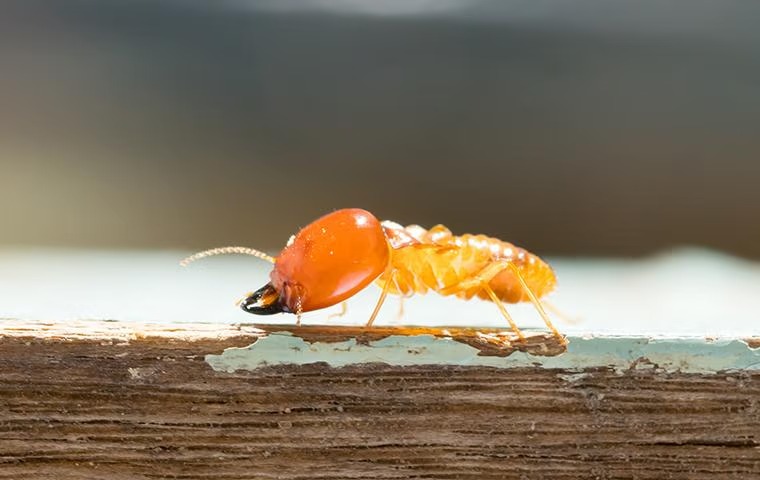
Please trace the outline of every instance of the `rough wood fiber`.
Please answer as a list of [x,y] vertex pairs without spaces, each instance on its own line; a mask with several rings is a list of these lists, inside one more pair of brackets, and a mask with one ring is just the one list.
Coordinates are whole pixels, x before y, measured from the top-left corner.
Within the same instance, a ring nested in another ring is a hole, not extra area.
[[258,479],[372,479],[633,478],[760,478],[760,376],[741,373],[706,375],[666,374],[642,362],[622,375],[600,368],[580,373],[536,368],[497,369],[477,367],[395,367],[375,364],[334,369],[321,365],[282,367],[230,374],[212,371],[203,358],[203,353],[218,353],[227,346],[246,346],[248,338],[190,341],[144,338],[125,343],[79,340],[40,340],[8,337],[0,340],[0,478],[67,479]]

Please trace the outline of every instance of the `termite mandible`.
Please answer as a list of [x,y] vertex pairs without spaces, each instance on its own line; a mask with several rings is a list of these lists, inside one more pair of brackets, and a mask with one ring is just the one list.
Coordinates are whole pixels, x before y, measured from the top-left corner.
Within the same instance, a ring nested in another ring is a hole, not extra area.
[[296,314],[298,324],[303,313],[329,307],[345,301],[375,280],[382,292],[366,326],[372,325],[389,293],[404,296],[423,294],[430,290],[445,296],[453,295],[466,300],[477,297],[494,303],[519,338],[526,339],[502,303],[531,302],[547,326],[563,345],[567,341],[552,324],[539,299],[550,292],[556,284],[556,277],[551,267],[537,256],[510,243],[489,236],[465,234],[457,237],[445,226],[439,225],[427,230],[417,225],[404,226],[388,221],[381,222],[373,215],[364,209],[350,208],[334,211],[309,224],[292,237],[276,258],[249,247],[222,247],[199,252],[186,258],[180,264],[184,266],[201,258],[223,254],[248,254],[270,262],[275,266],[270,274],[270,282],[240,301],[242,309],[252,314],[265,315],[287,312]]

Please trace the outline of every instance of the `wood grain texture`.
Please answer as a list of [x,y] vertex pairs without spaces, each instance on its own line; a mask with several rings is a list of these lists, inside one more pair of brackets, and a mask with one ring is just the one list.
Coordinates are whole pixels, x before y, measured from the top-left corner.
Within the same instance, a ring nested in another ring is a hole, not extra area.
[[643,362],[622,374],[603,369],[574,372],[536,368],[499,369],[476,367],[397,367],[375,364],[334,369],[321,365],[274,367],[232,374],[213,371],[203,360],[204,353],[217,353],[227,346],[245,346],[251,339],[244,337],[190,341],[144,338],[125,343],[101,341],[7,337],[0,340],[0,478],[81,479],[217,479],[371,479],[634,478],[760,478],[760,375],[744,373],[708,375],[667,374]]

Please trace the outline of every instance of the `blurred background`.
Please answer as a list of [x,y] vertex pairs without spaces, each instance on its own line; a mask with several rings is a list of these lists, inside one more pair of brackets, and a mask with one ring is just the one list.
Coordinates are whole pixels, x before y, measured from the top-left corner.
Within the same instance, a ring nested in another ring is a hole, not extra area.
[[373,0],[234,0],[196,1],[3,0],[0,13],[0,245],[195,249],[238,243],[276,251],[300,226],[333,209],[355,205],[401,223],[445,224],[456,231],[495,235],[546,255],[638,256],[683,245],[703,246],[760,259],[760,3],[736,0]]

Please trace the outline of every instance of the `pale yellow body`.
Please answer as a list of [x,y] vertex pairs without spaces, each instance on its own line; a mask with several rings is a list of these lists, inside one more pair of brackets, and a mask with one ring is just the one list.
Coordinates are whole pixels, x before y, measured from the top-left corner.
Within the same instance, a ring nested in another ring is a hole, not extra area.
[[429,230],[416,226],[408,226],[403,229],[420,243],[394,249],[391,258],[391,268],[378,278],[377,283],[381,288],[387,287],[388,293],[406,296],[414,294],[424,294],[431,290],[443,295],[453,295],[467,300],[476,296],[486,300],[491,300],[481,283],[472,279],[484,279],[501,301],[512,303],[531,300],[514,271],[504,265],[504,261],[513,264],[527,285],[538,299],[550,292],[556,284],[556,278],[551,267],[539,258],[523,249],[501,240],[483,235],[470,235],[454,236],[445,226],[439,225]]

